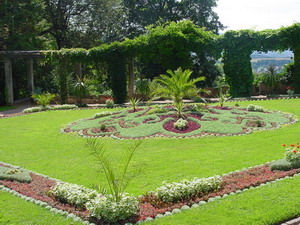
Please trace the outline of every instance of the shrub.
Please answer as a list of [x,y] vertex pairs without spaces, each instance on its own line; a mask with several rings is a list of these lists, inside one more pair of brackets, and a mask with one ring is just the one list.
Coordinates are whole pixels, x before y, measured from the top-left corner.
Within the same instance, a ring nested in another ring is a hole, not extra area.
[[0,180],[7,180],[16,181],[20,182],[29,183],[32,181],[29,171],[18,169],[14,169],[0,166]]
[[105,103],[107,108],[113,108],[114,106],[114,100],[112,98],[108,98]]
[[263,107],[250,104],[249,106],[248,104],[247,110],[249,111],[264,112],[264,108]]
[[165,108],[163,107],[155,107],[151,109],[147,112],[148,115],[155,114],[165,113],[169,111]]
[[174,124],[174,128],[178,129],[179,130],[185,130],[187,128],[188,122],[188,121],[181,118],[177,120]]
[[56,95],[48,93],[45,93],[41,94],[35,94],[31,96],[34,98],[38,105],[39,105],[44,109],[46,108],[55,97]]
[[106,125],[105,124],[101,124],[100,126],[100,130],[103,131],[107,130],[106,129]]
[[32,108],[27,108],[22,111],[24,113],[30,113],[39,112],[43,110],[41,107],[30,107]]
[[66,104],[64,105],[56,105],[51,108],[54,109],[62,109],[60,110],[74,109],[78,108],[78,106],[74,105],[70,105]]
[[97,118],[100,118],[112,115],[112,113],[110,112],[102,112],[100,113],[96,113],[94,116],[95,120]]
[[91,212],[91,216],[96,218],[98,219],[102,219],[107,222],[116,222],[122,220],[124,220],[136,214],[138,210],[138,201],[136,197],[130,196],[126,194],[125,193],[117,203],[112,195],[103,196],[98,198],[96,198],[87,204],[87,209]]
[[237,103],[236,102],[235,107],[239,107],[241,106]]
[[201,194],[205,194],[216,190],[219,189],[221,182],[222,181],[220,176],[215,176],[217,177],[204,178],[200,179],[195,177],[192,181],[184,180],[180,182],[166,183],[164,183],[162,187],[157,188],[156,193],[159,199],[160,199],[165,202],[174,202]]
[[53,187],[49,193],[61,201],[75,206],[81,208],[85,208],[85,204],[90,201],[96,198],[98,194],[95,190],[88,189],[80,185],[65,183],[59,183]]

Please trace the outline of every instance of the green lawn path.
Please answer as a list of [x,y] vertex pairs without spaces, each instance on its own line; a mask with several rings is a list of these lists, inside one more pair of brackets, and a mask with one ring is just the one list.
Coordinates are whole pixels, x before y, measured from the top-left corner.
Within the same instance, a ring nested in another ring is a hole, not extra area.
[[[136,195],[141,194],[160,186],[164,180],[169,181],[178,181],[184,179],[191,179],[195,177],[206,177],[221,174],[266,162],[283,157],[283,151],[281,147],[283,143],[289,144],[299,142],[300,122],[293,125],[288,125],[276,130],[255,132],[252,134],[235,137],[209,137],[193,139],[170,139],[158,138],[144,140],[133,161],[134,165],[138,167],[142,165],[144,169],[144,174],[133,181],[128,188],[128,192]],[[74,134],[62,134],[58,131],[68,124],[79,119],[92,117],[96,113],[104,110],[78,110],[74,111],[57,111],[45,112],[19,117],[0,120],[0,160],[9,163],[16,165],[69,182],[91,187],[93,183],[106,185],[103,174],[97,174],[97,166],[88,149],[84,147],[85,139]],[[174,224],[244,224],[237,219],[243,210],[247,213],[252,214],[245,217],[245,224],[273,224],[300,214],[299,178],[293,178],[279,183],[235,196],[216,202],[210,203],[203,208],[186,212],[180,215],[165,218],[153,223]],[[268,109],[292,113],[300,117],[300,99],[280,100],[254,102],[254,104],[263,106]],[[120,155],[120,150],[134,143],[134,140],[116,140],[109,138],[100,139],[110,152],[116,163]],[[9,217],[10,207],[0,207],[3,221],[8,217],[15,224],[35,224],[34,222],[20,223],[18,215]],[[24,211],[29,216],[34,217],[34,213],[21,204],[15,206],[17,211]],[[239,105],[246,106],[252,102],[240,102]],[[50,217],[52,213],[44,212]],[[16,198],[12,196],[8,198]]]

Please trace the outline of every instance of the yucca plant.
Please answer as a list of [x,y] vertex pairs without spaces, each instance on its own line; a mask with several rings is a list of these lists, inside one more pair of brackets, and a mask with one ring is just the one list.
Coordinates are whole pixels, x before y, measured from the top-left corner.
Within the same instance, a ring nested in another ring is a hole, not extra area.
[[134,98],[130,98],[129,101],[132,107],[133,107],[133,111],[136,112],[137,108],[137,107],[141,101],[141,99],[133,97]]
[[183,100],[186,97],[192,97],[196,96],[201,92],[206,92],[206,89],[196,88],[196,83],[205,80],[205,77],[199,77],[191,80],[192,71],[188,70],[182,70],[182,68],[178,68],[178,69],[174,71],[168,70],[166,75],[161,75],[153,80],[160,84],[152,92],[152,97],[159,97],[172,98],[174,106],[177,111],[177,116],[181,118],[184,117],[183,114],[184,105]]
[[124,194],[129,183],[137,176],[142,173],[141,169],[131,170],[132,172],[128,172],[130,168],[133,157],[141,144],[142,144],[142,141],[135,142],[133,146],[126,148],[123,152],[123,156],[121,160],[121,164],[117,164],[114,168],[111,155],[107,153],[103,145],[96,139],[91,138],[87,140],[87,145],[96,159],[100,167],[100,171],[104,173],[108,184],[109,189],[107,190],[103,187],[100,186],[101,193],[107,193],[111,194],[116,202],[119,202]]
[[75,94],[77,101],[78,104],[81,104],[82,103],[82,99],[85,93],[86,89],[84,80],[86,79],[77,76],[77,81],[74,86]]
[[37,103],[39,105],[45,110],[50,103],[56,96],[55,94],[45,93],[41,93],[43,94],[36,94],[32,95],[32,97]]

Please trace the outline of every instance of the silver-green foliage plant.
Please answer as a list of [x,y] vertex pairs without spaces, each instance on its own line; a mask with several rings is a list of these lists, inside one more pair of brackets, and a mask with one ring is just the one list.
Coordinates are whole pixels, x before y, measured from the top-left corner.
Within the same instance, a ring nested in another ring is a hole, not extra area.
[[136,142],[133,146],[126,148],[123,152],[123,156],[121,160],[121,164],[114,166],[112,162],[112,157],[107,152],[102,144],[96,139],[87,139],[87,145],[98,162],[99,168],[105,175],[106,180],[108,184],[108,190],[102,189],[102,191],[110,193],[115,202],[119,202],[124,195],[127,187],[130,182],[137,176],[141,173],[141,170],[136,170],[133,172],[129,173],[129,169],[131,165],[134,154],[135,154],[142,142],[140,141]]
[[97,118],[100,118],[112,115],[112,112],[103,112],[99,113],[96,113],[94,116],[95,120]]
[[77,207],[81,208],[85,208],[86,203],[96,198],[99,194],[94,190],[88,189],[83,186],[74,184],[66,183],[58,183],[48,192],[56,198],[63,202],[66,202]]
[[217,176],[213,177],[207,178],[198,179],[200,178],[195,178],[191,181],[187,180],[183,180],[179,182],[168,183],[164,183],[163,186],[160,187],[156,189],[156,194],[158,198],[165,202],[175,202],[201,194],[203,194],[215,191],[219,189],[222,181],[221,176]]
[[167,71],[168,75],[161,75],[153,80],[160,84],[153,90],[151,95],[154,97],[160,97],[171,98],[174,102],[174,107],[176,108],[178,117],[183,117],[183,112],[184,106],[183,99],[186,97],[190,97],[197,96],[198,93],[205,90],[196,87],[196,83],[205,80],[205,77],[199,77],[191,80],[192,71],[188,70],[182,70],[182,68],[179,68],[173,72],[173,71],[169,70]]
[[181,118],[179,119],[174,123],[174,127],[179,130],[185,130],[187,128],[188,122],[188,121]]
[[128,195],[129,194],[123,194],[119,200],[120,201],[116,202],[114,197],[115,196],[111,195],[102,196],[98,198],[96,198],[87,204],[87,209],[91,212],[91,216],[97,218],[97,219],[101,219],[107,222],[116,222],[122,220],[124,220],[136,214],[138,210],[138,200],[136,197]]
[[50,103],[56,96],[56,95],[48,93],[44,93],[42,94],[36,94],[32,95],[32,97],[37,103],[39,105],[44,109],[48,108],[47,107]]

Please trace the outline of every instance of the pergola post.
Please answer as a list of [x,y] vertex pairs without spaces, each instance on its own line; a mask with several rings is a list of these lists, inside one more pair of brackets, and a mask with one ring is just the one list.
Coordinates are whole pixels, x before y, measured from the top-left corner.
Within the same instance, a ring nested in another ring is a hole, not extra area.
[[7,58],[4,60],[5,72],[5,80],[6,90],[5,95],[6,93],[6,98],[7,104],[12,105],[13,105],[14,101],[13,88],[12,68],[12,66],[11,59]]
[[134,60],[133,58],[129,60],[128,67],[128,72],[129,76],[128,83],[128,97],[130,98],[134,97]]
[[31,94],[35,93],[34,92],[34,80],[33,65],[33,60],[32,58],[28,58],[26,64],[27,62],[27,67],[28,83],[28,88]]
[[76,67],[75,65],[76,68],[75,69],[77,77],[79,77],[81,81],[82,77],[82,67],[81,63],[76,63]]

